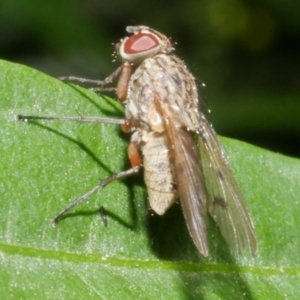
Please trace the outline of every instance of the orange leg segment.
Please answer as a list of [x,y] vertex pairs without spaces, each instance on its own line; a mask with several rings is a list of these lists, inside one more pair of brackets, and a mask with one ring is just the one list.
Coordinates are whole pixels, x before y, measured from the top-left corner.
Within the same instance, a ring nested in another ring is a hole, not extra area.
[[122,67],[119,78],[116,91],[119,101],[122,102],[126,100],[127,94],[128,86],[130,79],[132,71],[132,68],[130,63],[126,62],[124,62],[122,66]]
[[132,166],[132,168],[136,168],[138,171],[140,168],[142,163],[142,159],[140,154],[138,150],[138,148],[136,144],[131,142],[128,147],[128,155],[130,162]]

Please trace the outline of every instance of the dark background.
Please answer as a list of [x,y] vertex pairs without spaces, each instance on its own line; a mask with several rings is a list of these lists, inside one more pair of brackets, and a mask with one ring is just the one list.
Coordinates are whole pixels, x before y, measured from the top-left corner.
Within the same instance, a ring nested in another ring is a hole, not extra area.
[[[102,79],[116,69],[118,62],[112,63],[113,44],[126,35],[125,30],[126,25],[147,25],[164,33],[175,41],[178,56],[183,58],[197,79],[204,106],[208,107],[212,112],[208,117],[219,134],[239,139],[281,153],[300,158],[300,76],[299,72],[300,60],[300,2],[296,0],[196,0],[192,1],[174,0],[129,1],[107,0],[2,0],[0,6],[0,58],[28,65],[55,77],[66,75],[75,75],[89,78]],[[201,87],[201,83],[205,83],[206,87]]]

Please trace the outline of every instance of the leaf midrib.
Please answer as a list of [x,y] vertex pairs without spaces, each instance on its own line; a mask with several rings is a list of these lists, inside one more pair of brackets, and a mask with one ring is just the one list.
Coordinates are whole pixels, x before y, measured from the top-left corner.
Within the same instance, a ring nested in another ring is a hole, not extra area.
[[202,272],[225,273],[248,273],[268,276],[281,275],[300,275],[300,268],[294,267],[275,267],[253,266],[242,265],[214,264],[202,262],[198,263],[192,262],[175,262],[156,260],[136,260],[102,256],[98,254],[80,254],[62,251],[38,249],[36,248],[17,245],[11,245],[0,243],[0,251],[9,255],[19,255],[27,257],[33,257],[41,259],[50,259],[68,262],[85,263],[93,263],[115,267],[122,267],[140,269],[159,269],[175,271],[192,272]]

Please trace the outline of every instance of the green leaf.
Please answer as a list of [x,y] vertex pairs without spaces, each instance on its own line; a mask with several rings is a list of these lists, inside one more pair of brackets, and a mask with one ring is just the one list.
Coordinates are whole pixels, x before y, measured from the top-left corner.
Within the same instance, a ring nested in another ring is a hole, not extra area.
[[[130,178],[112,183],[73,210],[54,229],[50,220],[67,205],[96,185],[100,179],[129,167],[126,151],[129,136],[123,135],[117,125],[52,121],[20,122],[15,120],[15,114],[47,116],[123,116],[121,104],[74,85],[67,84],[24,66],[0,61],[1,103],[1,166],[0,247],[1,257],[0,294],[3,299],[297,299],[300,292],[299,284],[300,270],[300,230],[299,213],[300,191],[300,161],[269,152],[241,142],[222,138],[233,169],[245,195],[256,227],[258,242],[258,255],[253,259],[237,256],[229,250],[214,224],[210,224],[210,258],[205,259],[198,253],[187,232],[179,205],[174,205],[166,215],[161,218],[147,215],[147,197],[141,173]],[[102,204],[105,208],[109,226],[105,228],[98,210]]]

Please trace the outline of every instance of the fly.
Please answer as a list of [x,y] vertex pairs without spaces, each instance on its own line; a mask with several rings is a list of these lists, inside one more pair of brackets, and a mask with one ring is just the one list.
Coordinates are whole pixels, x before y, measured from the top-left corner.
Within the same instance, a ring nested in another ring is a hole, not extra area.
[[68,117],[64,118],[28,116],[18,115],[17,119],[22,120],[37,119],[82,121],[121,124],[123,131],[132,133],[128,149],[128,155],[131,165],[130,169],[111,176],[99,182],[96,186],[67,207],[54,218],[53,223],[57,224],[61,218],[75,206],[103,187],[113,181],[134,174],[144,167],[144,178],[148,191],[149,205],[157,214],[162,215],[179,199],[181,204],[188,229],[196,247],[203,256],[207,257],[209,253],[207,233],[208,221],[208,213],[215,220],[223,236],[231,248],[241,254],[246,247],[254,257],[256,250],[256,240],[254,228],[247,207],[246,202],[227,160],[223,148],[214,131],[199,108],[197,88],[194,77],[189,71],[183,61],[171,53],[174,49],[170,40],[164,35],[146,26],[128,26],[126,29],[130,36],[123,39],[116,45],[116,55],[122,59],[122,65],[111,75],[103,81],[85,79],[74,77],[66,77],[61,79],[95,83],[99,86],[93,91],[114,90],[104,87],[118,77],[116,92],[118,100],[125,105],[125,119],[85,117]]

